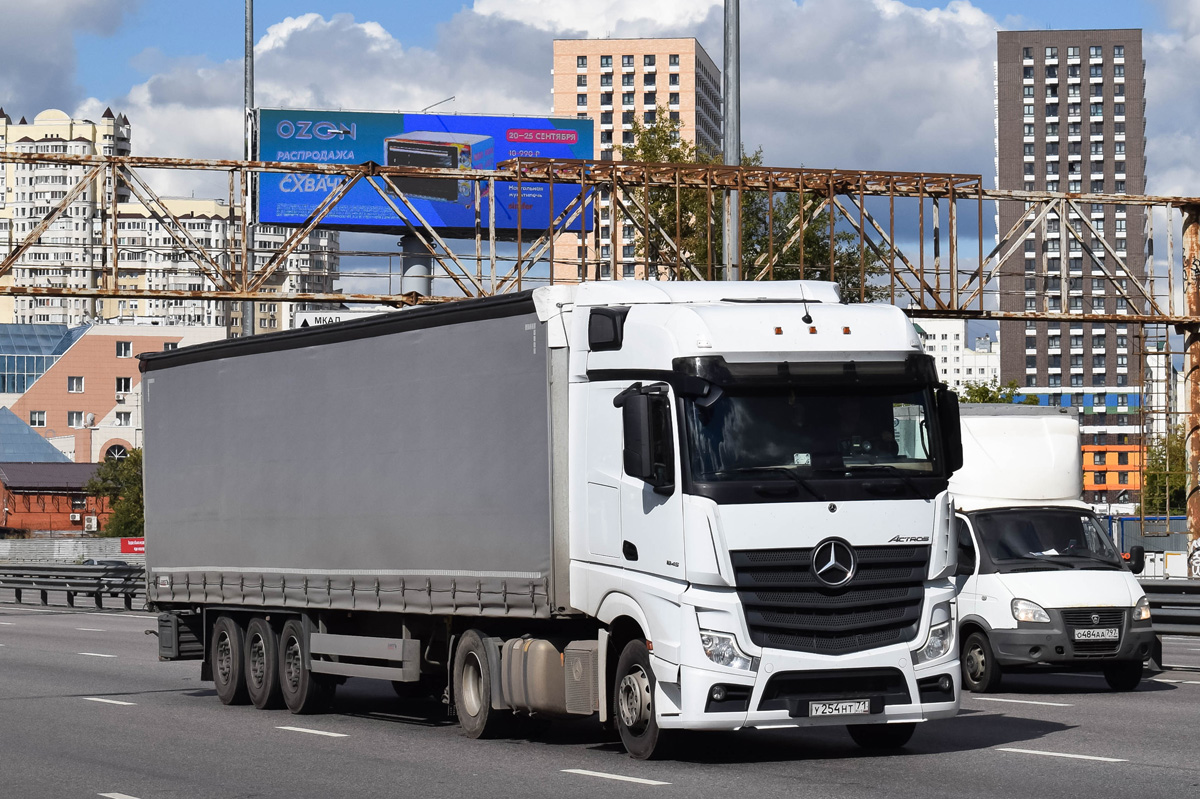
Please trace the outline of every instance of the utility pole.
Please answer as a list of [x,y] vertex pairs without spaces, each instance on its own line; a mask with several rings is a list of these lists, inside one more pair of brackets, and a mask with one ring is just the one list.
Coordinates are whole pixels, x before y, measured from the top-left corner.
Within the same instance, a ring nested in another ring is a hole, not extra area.
[[[253,63],[254,59],[253,8],[253,0],[245,0],[244,111],[244,160],[252,160],[254,155],[254,86]],[[245,172],[245,176],[250,182],[250,190],[247,194],[247,200],[242,220],[243,232],[246,242],[247,263],[243,263],[243,273],[248,277],[253,273],[254,259],[254,240],[251,219],[253,215],[253,205],[256,199],[253,193],[254,182],[250,172]],[[242,303],[241,332],[242,337],[254,335],[254,304],[252,300],[244,300]]]
[[[739,166],[741,151],[740,124],[740,59],[739,0],[724,0],[724,10],[723,149],[724,165]],[[727,190],[723,218],[723,258],[725,266],[724,276],[726,280],[740,280],[741,254],[740,234],[741,230],[740,198],[737,189]]]

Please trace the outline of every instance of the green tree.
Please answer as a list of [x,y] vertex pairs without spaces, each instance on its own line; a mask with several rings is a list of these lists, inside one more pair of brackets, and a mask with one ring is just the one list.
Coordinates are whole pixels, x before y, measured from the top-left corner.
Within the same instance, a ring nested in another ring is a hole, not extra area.
[[1187,476],[1185,433],[1183,427],[1173,427],[1165,437],[1154,437],[1148,440],[1145,452],[1145,463],[1143,475],[1142,503],[1139,512],[1148,515],[1180,515],[1186,512]]
[[[1014,379],[1001,386],[995,378],[989,381],[965,381],[960,396],[960,400],[965,403],[984,403],[1013,404],[1021,395],[1018,383]],[[1033,395],[1025,395],[1018,404],[1037,405],[1039,400]]]
[[[886,248],[876,252],[867,246],[860,255],[858,236],[844,226],[834,234],[831,254],[828,210],[812,215],[813,196],[790,192],[744,191],[740,196],[742,225],[741,246],[743,279],[796,279],[803,278],[838,282],[844,301],[886,301],[890,290],[878,280],[886,271]],[[698,266],[707,263],[711,252],[712,263],[720,263],[723,256],[722,216],[723,200],[721,193],[698,189],[656,187],[632,192],[634,204],[648,208],[650,236],[646,238],[647,214],[632,208],[632,220],[639,235],[638,254],[653,264],[675,264],[674,247],[665,242],[677,239],[686,258]],[[720,156],[696,147],[681,137],[681,123],[659,109],[652,124],[633,123],[633,143],[619,149],[623,161],[712,165],[723,163]],[[763,166],[762,149],[743,155],[740,163],[747,167]],[[804,208],[805,235],[791,241]],[[691,273],[684,269],[676,270],[679,279],[688,279]]]
[[99,465],[96,472],[83,489],[90,495],[107,499],[111,514],[100,533],[103,537],[141,537],[144,533],[144,511],[141,449],[131,449],[124,459],[109,458]]

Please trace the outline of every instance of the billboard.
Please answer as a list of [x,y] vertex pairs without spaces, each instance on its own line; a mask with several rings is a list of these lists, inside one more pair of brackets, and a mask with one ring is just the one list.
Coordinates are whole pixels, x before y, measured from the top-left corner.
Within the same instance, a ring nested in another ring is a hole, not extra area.
[[[262,109],[259,114],[258,159],[276,162],[357,164],[372,161],[385,166],[435,167],[440,169],[489,170],[502,161],[516,157],[593,158],[593,124],[591,119]],[[472,181],[414,177],[397,180],[397,186],[430,225],[446,235],[475,235],[474,187]],[[260,173],[257,215],[260,223],[299,225],[345,177],[333,175]],[[516,182],[496,182],[496,230],[512,237],[520,220],[524,230],[543,229],[579,195],[580,186],[567,184],[554,186],[552,214],[548,184],[522,182],[520,198]],[[322,226],[354,230],[402,232],[408,228],[370,184],[363,182],[355,186],[323,220]],[[486,229],[488,222],[487,183],[481,184],[481,225]],[[590,229],[590,214],[584,214],[568,227]],[[403,204],[393,200],[406,213]]]

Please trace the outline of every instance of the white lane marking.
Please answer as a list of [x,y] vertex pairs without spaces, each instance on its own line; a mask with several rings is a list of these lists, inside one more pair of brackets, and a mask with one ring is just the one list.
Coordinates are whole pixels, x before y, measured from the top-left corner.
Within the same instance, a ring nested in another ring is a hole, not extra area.
[[148,619],[157,619],[156,615],[124,613],[103,613],[91,611],[81,611],[73,610],[68,607],[58,608],[36,608],[16,606],[5,603],[3,608],[7,611],[20,611],[36,613],[48,613],[66,616],[71,615],[97,615],[107,618],[125,618]]
[[666,782],[639,778],[581,769],[563,769],[563,773],[594,777],[618,781],[654,786],[662,786],[669,785],[672,783]]
[[1183,684],[1200,685],[1200,681],[1190,680],[1181,681]]
[[1074,705],[1068,703],[1012,699],[983,697],[972,697],[978,701],[984,701],[1008,703],[1035,705],[1043,706],[1062,707],[1070,707]]
[[78,631],[106,632],[106,630],[98,628],[74,628]]
[[109,699],[97,697],[84,697],[85,701],[89,701],[101,703],[110,704],[121,706],[134,706],[137,704],[132,702]]
[[304,733],[322,736],[339,738],[342,737],[348,737],[348,735],[344,734],[291,726],[278,726],[277,729]]
[[1084,755],[1054,752],[1026,749],[998,747],[999,751],[1054,757],[1105,762],[1129,762],[1123,759]]
[[98,794],[99,797],[103,797],[107,799],[137,799],[137,797],[133,797],[126,794],[115,792],[105,793]]
[[77,655],[90,656],[104,658],[116,658],[118,655],[87,652],[81,652]]
[[5,626],[12,626],[16,623],[10,622],[0,622],[0,625]]
[[1169,679],[1163,678],[1154,678],[1153,681],[1156,682],[1170,684],[1175,684],[1183,682],[1182,680]]

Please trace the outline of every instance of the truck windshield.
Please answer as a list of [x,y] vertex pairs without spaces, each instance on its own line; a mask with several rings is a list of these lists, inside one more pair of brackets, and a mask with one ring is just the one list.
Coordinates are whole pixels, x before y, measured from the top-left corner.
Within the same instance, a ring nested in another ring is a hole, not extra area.
[[970,515],[977,536],[999,572],[1088,568],[1121,568],[1121,561],[1104,529],[1089,512],[1069,508],[1014,508],[1001,510],[979,511]]
[[807,385],[793,382],[781,384],[726,385],[714,401],[683,400],[690,478],[694,492],[725,502],[784,500],[809,501],[858,498],[931,497],[944,487],[945,477],[940,466],[930,386],[841,384]]

